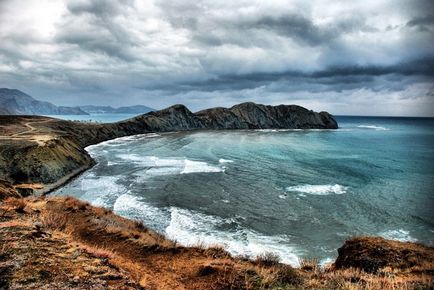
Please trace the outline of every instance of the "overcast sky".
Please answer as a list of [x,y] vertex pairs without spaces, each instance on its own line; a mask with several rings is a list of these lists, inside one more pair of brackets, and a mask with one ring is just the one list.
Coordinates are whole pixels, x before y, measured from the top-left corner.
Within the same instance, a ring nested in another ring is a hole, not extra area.
[[58,105],[108,104],[116,106],[138,104],[147,105],[158,109],[177,103],[186,104],[192,111],[213,106],[230,106],[239,102],[252,101],[267,104],[299,104],[315,110],[326,110],[334,114],[434,116],[434,0],[359,0],[355,1],[299,0],[290,1],[268,0],[261,1],[243,0],[221,1],[179,0],[76,0],[72,1],[52,0],[0,0],[0,87],[17,88],[38,99],[50,101]]

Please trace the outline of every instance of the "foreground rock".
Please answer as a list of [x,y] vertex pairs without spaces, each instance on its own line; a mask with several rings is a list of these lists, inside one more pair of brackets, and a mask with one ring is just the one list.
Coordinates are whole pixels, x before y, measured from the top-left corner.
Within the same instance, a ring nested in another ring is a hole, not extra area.
[[[115,138],[131,135],[155,132],[187,131],[198,130],[264,129],[336,129],[338,125],[333,116],[325,112],[317,113],[298,106],[290,105],[268,106],[251,103],[243,103],[230,108],[215,108],[193,113],[182,105],[176,105],[163,110],[151,112],[137,117],[116,123],[102,124],[74,122],[36,116],[0,116],[0,180],[4,180],[14,185],[19,185],[20,191],[28,195],[33,191],[37,193],[45,193],[62,184],[72,177],[92,166],[94,162],[84,149],[87,146]],[[42,185],[36,189],[35,184]]]
[[409,242],[401,242],[388,240],[378,237],[374,238],[370,237],[356,238],[346,241],[344,245],[338,249],[339,255],[335,263],[337,268],[348,268],[352,267],[364,270],[365,272],[376,273],[385,267],[389,267],[407,272],[418,272],[424,269],[428,275],[434,275],[434,248]]

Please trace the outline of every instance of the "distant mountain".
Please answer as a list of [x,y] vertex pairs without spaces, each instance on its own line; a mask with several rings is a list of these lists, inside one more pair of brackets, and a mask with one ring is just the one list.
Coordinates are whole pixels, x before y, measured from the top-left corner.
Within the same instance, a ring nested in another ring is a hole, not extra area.
[[37,100],[17,89],[0,88],[0,114],[3,115],[7,114],[16,115],[87,115],[89,114],[77,107],[73,107],[57,106],[51,103]]
[[151,108],[146,106],[141,105],[129,106],[124,107],[114,108],[110,106],[99,106],[89,105],[87,106],[80,106],[79,108],[84,111],[91,114],[102,113],[123,114],[142,114],[147,113],[155,110]]

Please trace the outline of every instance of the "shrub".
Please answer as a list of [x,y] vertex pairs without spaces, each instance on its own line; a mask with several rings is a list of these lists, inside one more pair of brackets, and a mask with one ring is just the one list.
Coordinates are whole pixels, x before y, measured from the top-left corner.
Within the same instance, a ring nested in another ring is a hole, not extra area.
[[64,230],[67,224],[67,219],[66,215],[61,213],[55,212],[47,212],[41,217],[41,221],[43,225],[47,228],[54,230]]
[[311,272],[315,272],[320,268],[319,265],[319,260],[316,258],[304,258],[306,259],[301,259],[299,260],[300,268],[303,270]]
[[275,274],[275,282],[280,284],[284,284],[299,285],[303,283],[303,279],[302,278],[297,272],[295,269],[288,265],[283,265],[279,267],[278,268]]
[[257,265],[269,267],[277,265],[280,263],[280,258],[279,256],[275,254],[270,252],[267,252],[257,256],[254,261]]

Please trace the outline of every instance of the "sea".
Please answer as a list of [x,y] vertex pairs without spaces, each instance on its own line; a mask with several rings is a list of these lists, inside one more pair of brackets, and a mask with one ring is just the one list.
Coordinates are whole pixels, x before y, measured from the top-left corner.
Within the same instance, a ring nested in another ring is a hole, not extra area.
[[128,119],[137,116],[137,114],[109,113],[94,113],[96,114],[82,115],[46,115],[44,116],[60,119],[74,121],[86,122],[103,123],[110,123]]
[[95,166],[52,194],[69,195],[112,210],[117,214],[137,220],[183,245],[220,245],[234,255],[253,257],[265,253],[272,253],[279,256],[282,262],[297,266],[302,258],[317,259],[323,264],[333,261],[337,256],[337,249],[349,238],[359,236],[381,236],[392,240],[418,242],[434,246],[434,118],[358,117],[338,116],[337,120],[340,126],[339,130],[252,130],[177,132],[161,134],[148,134],[119,138],[85,148],[97,162]]

